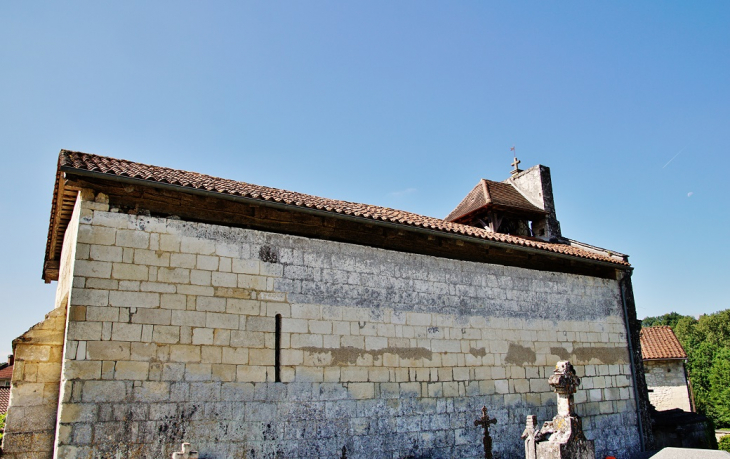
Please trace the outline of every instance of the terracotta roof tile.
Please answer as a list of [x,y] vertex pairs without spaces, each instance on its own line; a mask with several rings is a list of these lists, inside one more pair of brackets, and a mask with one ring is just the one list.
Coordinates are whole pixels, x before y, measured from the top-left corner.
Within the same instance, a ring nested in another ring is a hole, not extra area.
[[13,365],[9,365],[0,370],[0,380],[10,380],[12,377]]
[[10,393],[10,387],[0,387],[0,414],[6,413],[9,405]]
[[645,360],[660,359],[686,359],[687,355],[670,326],[658,326],[652,327],[641,328],[640,337],[642,352],[642,358]]
[[511,208],[520,211],[525,211],[531,213],[545,214],[545,211],[529,202],[512,184],[508,183],[498,182],[482,179],[462,201],[445,219],[447,221],[455,221],[479,209],[492,207]]
[[[187,171],[155,166],[79,152],[61,150],[59,160],[59,172],[89,171],[111,176],[134,178],[150,182],[174,185],[183,188],[212,191],[224,195],[239,196],[258,200],[282,203],[296,207],[315,209],[341,214],[423,228],[535,249],[587,259],[601,261],[630,267],[628,262],[620,258],[594,253],[564,244],[544,242],[512,235],[490,232],[483,229],[389,208],[331,199],[225,179]],[[52,228],[49,231],[49,241]]]

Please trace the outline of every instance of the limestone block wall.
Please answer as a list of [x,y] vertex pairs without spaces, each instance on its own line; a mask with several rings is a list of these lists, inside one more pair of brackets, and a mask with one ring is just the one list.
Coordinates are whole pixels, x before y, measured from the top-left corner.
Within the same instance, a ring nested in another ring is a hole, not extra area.
[[[60,260],[59,273],[59,279],[56,291],[56,295],[54,307],[66,307],[73,277],[73,271],[75,262],[79,219],[81,208],[82,197],[80,192],[77,198],[73,213],[69,222],[63,242]],[[92,207],[97,204],[87,201],[86,206]],[[93,199],[93,194],[89,190],[84,192]]]
[[662,411],[677,408],[690,412],[691,408],[688,386],[685,373],[684,364],[682,360],[648,360],[644,362],[646,383],[650,391],[649,396],[650,403],[658,410]]
[[78,229],[81,199],[79,198],[75,209],[68,226],[67,235],[62,247],[61,272],[65,273],[63,281],[59,282],[54,309],[47,315],[44,320],[13,341],[15,361],[13,372],[10,399],[2,448],[4,458],[49,459],[53,457],[54,450],[64,339],[66,327],[68,296],[70,290]]
[[[208,458],[340,458],[344,446],[349,458],[482,457],[480,430],[472,425],[484,404],[499,421],[493,430],[496,454],[515,458],[524,449],[519,438],[528,413],[547,421],[555,415],[555,399],[546,382],[557,360],[570,358],[584,382],[575,399],[589,437],[596,439],[597,454],[624,454],[638,449],[639,442],[626,339],[616,281],[459,261],[284,235],[106,211],[104,204],[82,202],[63,374],[63,397],[59,411],[58,458],[168,457],[183,439]],[[282,382],[276,382],[276,345],[280,346],[279,375]]]
[[44,321],[36,325],[14,341],[14,354],[15,358],[9,404],[4,435],[2,441],[3,458],[48,459],[53,456],[56,419],[59,397],[59,384],[61,373],[62,352],[66,318],[66,308],[56,308],[47,315]]

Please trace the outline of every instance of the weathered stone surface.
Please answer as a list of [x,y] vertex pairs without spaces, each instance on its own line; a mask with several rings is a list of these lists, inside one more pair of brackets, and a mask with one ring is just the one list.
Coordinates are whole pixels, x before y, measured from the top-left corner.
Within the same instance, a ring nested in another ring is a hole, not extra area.
[[572,364],[568,361],[561,361],[556,364],[555,371],[550,376],[548,382],[557,395],[557,414],[551,421],[547,421],[536,433],[534,429],[534,417],[528,417],[527,430],[522,434],[525,441],[526,455],[528,459],[532,457],[539,459],[595,459],[594,441],[586,439],[583,430],[581,418],[575,412],[574,396],[581,381],[577,376]]
[[[71,318],[75,335],[68,341],[58,441],[59,457],[169,457],[188,440],[206,457],[339,457],[345,444],[349,458],[436,457],[476,458],[480,456],[481,438],[472,416],[485,404],[498,422],[492,429],[496,457],[520,456],[521,423],[529,413],[548,418],[553,397],[545,381],[557,361],[567,355],[581,372],[587,395],[576,399],[576,410],[584,417],[588,434],[610,427],[616,440],[595,443],[600,454],[638,450],[639,441],[619,292],[616,280],[446,259],[244,229],[88,209],[93,214],[77,231],[88,239],[100,231],[95,254],[106,260],[92,259],[91,251],[76,252],[86,282],[80,286],[63,277],[59,282],[88,309]],[[279,383],[274,368],[276,341],[281,347]],[[274,317],[282,317],[278,342]],[[113,247],[123,248],[120,263]]]
[[[56,421],[59,399],[59,386],[61,378],[64,327],[67,309],[65,305],[50,312],[44,321],[39,323],[13,342],[15,361],[10,399],[2,445],[3,457],[15,459],[27,458],[50,459],[53,455]],[[97,377],[97,372],[92,369],[82,368],[85,362],[74,362],[82,365],[67,370],[79,377]],[[78,334],[84,334],[79,329]]]
[[648,360],[644,362],[646,382],[648,387],[651,391],[649,395],[650,402],[656,409],[660,411],[678,408],[684,411],[691,412],[690,400],[687,381],[685,375],[684,363],[680,360],[673,360],[651,361]]

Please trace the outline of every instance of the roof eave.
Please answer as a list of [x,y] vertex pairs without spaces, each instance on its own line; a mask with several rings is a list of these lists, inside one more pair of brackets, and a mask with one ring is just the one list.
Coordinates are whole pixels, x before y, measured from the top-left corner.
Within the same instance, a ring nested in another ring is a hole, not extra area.
[[665,357],[655,358],[657,357],[652,358],[648,358],[642,357],[643,362],[644,361],[650,361],[669,360],[683,360],[687,361],[688,357]]
[[[172,184],[125,176],[116,175],[76,168],[65,165],[59,165],[58,181],[62,174],[73,175],[157,188],[246,203],[303,213],[352,221],[364,222],[385,227],[401,229],[407,228],[412,231],[424,234],[435,235],[451,239],[478,243],[486,246],[497,247],[521,252],[529,254],[536,254],[598,266],[608,267],[625,271],[630,271],[634,269],[629,265],[594,259],[529,247],[450,232],[401,223],[379,220],[319,209],[294,205],[262,199],[205,190]],[[49,260],[47,254],[44,266],[44,281],[57,280],[58,273],[53,279],[53,272],[45,270]],[[50,238],[58,222],[52,213],[49,231]],[[54,200],[57,199],[58,185],[54,190]]]
[[476,214],[484,211],[495,210],[515,215],[522,216],[529,218],[538,218],[543,217],[549,213],[540,209],[527,209],[516,207],[511,207],[497,204],[493,204],[491,201],[485,205],[464,214],[457,217],[452,217],[448,216],[443,220],[455,223],[466,220],[473,217]]

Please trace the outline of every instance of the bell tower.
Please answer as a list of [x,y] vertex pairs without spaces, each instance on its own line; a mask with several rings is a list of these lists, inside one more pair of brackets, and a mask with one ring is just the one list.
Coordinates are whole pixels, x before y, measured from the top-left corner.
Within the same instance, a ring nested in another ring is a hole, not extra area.
[[557,220],[551,180],[551,176],[549,167],[541,165],[536,165],[524,171],[517,172],[513,171],[513,175],[504,182],[510,184],[516,189],[531,203],[545,212],[544,216],[532,221],[532,230],[534,237],[547,241],[555,242],[559,241],[562,237],[559,221]]

